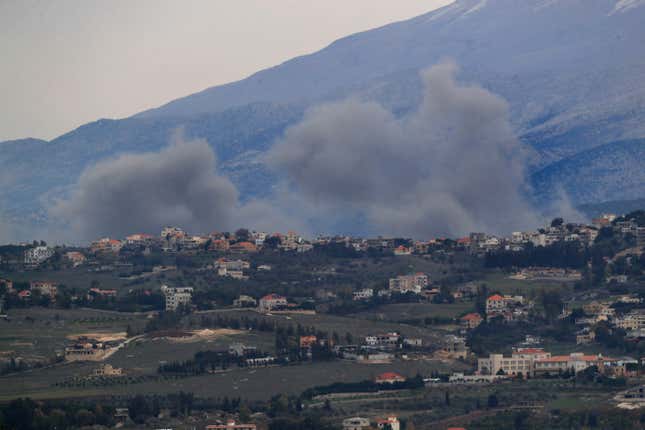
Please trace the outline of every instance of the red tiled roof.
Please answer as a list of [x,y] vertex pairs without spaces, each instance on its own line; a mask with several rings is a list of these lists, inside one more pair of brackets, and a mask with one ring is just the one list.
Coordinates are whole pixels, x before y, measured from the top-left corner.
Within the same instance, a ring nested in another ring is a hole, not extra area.
[[544,358],[536,361],[543,362],[556,362],[579,361],[584,361],[589,362],[601,360],[608,361],[614,361],[614,359],[605,357],[600,357],[595,355],[591,355],[575,356],[573,357],[569,355],[561,355],[559,356],[553,356],[548,358]]
[[491,296],[486,300],[490,301],[502,301],[504,300],[502,296],[498,294],[494,294],[496,295]]
[[519,348],[517,351],[518,353],[523,354],[535,354],[544,353],[544,350],[541,348]]
[[376,380],[388,380],[405,379],[405,377],[397,373],[393,372],[384,372],[386,373],[381,374],[376,377]]
[[281,300],[286,298],[282,296],[274,293],[266,295],[265,296],[260,299],[262,300]]
[[476,313],[469,313],[461,318],[461,320],[468,321],[479,319],[482,319],[481,315],[480,315]]

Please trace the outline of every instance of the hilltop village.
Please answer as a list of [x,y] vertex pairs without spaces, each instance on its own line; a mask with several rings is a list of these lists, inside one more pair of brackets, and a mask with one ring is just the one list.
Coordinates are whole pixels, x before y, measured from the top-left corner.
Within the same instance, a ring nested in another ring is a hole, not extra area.
[[194,235],[177,226],[164,228],[156,234],[134,233],[123,238],[98,238],[87,246],[50,246],[43,242],[0,245],[0,396],[3,421],[10,429],[15,410],[41,420],[45,429],[56,420],[62,426],[237,429],[361,429],[500,428],[518,421],[550,429],[579,418],[589,428],[641,422],[645,369],[645,211],[616,216],[609,213],[582,225],[557,218],[533,231],[516,232],[506,238],[476,231],[463,238],[435,238],[423,241],[401,238],[322,237],[306,238],[296,233],[267,233],[246,230]]

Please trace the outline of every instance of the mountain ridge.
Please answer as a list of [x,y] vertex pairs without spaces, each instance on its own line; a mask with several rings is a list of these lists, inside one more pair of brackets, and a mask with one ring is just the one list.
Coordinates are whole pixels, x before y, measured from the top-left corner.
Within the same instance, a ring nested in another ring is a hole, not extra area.
[[[101,160],[129,152],[157,151],[167,145],[175,129],[183,129],[187,138],[205,138],[215,150],[222,170],[240,190],[242,199],[269,195],[278,178],[261,163],[262,154],[313,106],[350,97],[377,102],[400,118],[417,107],[421,92],[419,70],[450,57],[460,66],[460,82],[477,84],[509,101],[512,126],[532,154],[529,169],[537,200],[543,203],[556,187],[572,179],[562,166],[574,167],[586,176],[567,189],[576,205],[614,199],[607,193],[619,192],[621,200],[645,196],[639,172],[645,170],[645,161],[628,157],[640,150],[645,131],[645,56],[639,55],[645,42],[645,1],[587,0],[534,0],[522,2],[511,0],[459,0],[450,5],[413,18],[341,38],[321,50],[260,71],[240,81],[206,89],[120,120],[101,119],[84,125],[47,142],[31,139],[1,142],[0,169],[13,181],[0,190],[1,215],[20,222],[28,216],[46,223],[47,201],[67,194],[83,170]],[[602,164],[624,163],[610,176]]]

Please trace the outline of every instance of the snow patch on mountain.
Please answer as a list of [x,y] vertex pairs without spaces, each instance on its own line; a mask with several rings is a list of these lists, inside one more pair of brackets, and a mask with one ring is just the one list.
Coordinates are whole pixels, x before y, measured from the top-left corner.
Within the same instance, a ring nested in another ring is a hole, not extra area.
[[619,0],[616,5],[612,11],[611,14],[617,13],[624,12],[639,6],[645,5],[645,0]]

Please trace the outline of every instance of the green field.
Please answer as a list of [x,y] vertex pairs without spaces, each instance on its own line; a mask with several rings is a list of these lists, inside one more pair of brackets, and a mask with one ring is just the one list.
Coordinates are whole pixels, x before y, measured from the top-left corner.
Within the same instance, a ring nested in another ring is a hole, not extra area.
[[[49,369],[38,370],[0,378],[0,400],[6,400],[22,396],[28,396],[34,398],[60,398],[96,396],[103,395],[158,394],[182,391],[192,392],[201,397],[240,397],[252,400],[265,400],[279,393],[296,394],[316,385],[326,385],[333,381],[356,382],[373,377],[382,372],[395,371],[408,376],[413,376],[417,373],[429,374],[434,370],[448,371],[447,366],[439,361],[398,361],[385,365],[367,365],[346,361],[333,361],[309,364],[251,369],[241,369],[237,368],[221,373],[182,378],[171,378],[139,383],[101,387],[85,387],[61,388],[51,385],[76,374],[89,374],[96,364],[71,364]],[[108,360],[117,363],[122,359],[116,356]],[[130,351],[126,350],[118,353],[127,355]]]
[[474,310],[474,306],[472,302],[459,302],[461,303],[447,304],[419,303],[412,303],[390,304],[380,306],[374,309],[350,315],[356,318],[380,321],[403,321],[415,319],[422,319],[428,317],[455,318]]
[[46,359],[54,356],[58,352],[63,352],[65,336],[91,332],[124,332],[129,324],[134,330],[143,328],[146,321],[146,315],[85,309],[74,309],[64,310],[32,307],[25,309],[13,309],[9,311],[9,321],[0,321],[0,350],[4,356],[15,356],[30,360]]
[[549,291],[556,290],[565,293],[573,292],[573,283],[569,282],[540,280],[520,280],[510,279],[507,274],[499,272],[493,272],[488,274],[481,280],[477,281],[478,284],[485,283],[488,287],[489,291],[498,291],[504,294],[515,294],[524,295],[529,298],[534,298],[538,296],[541,291],[545,290]]

